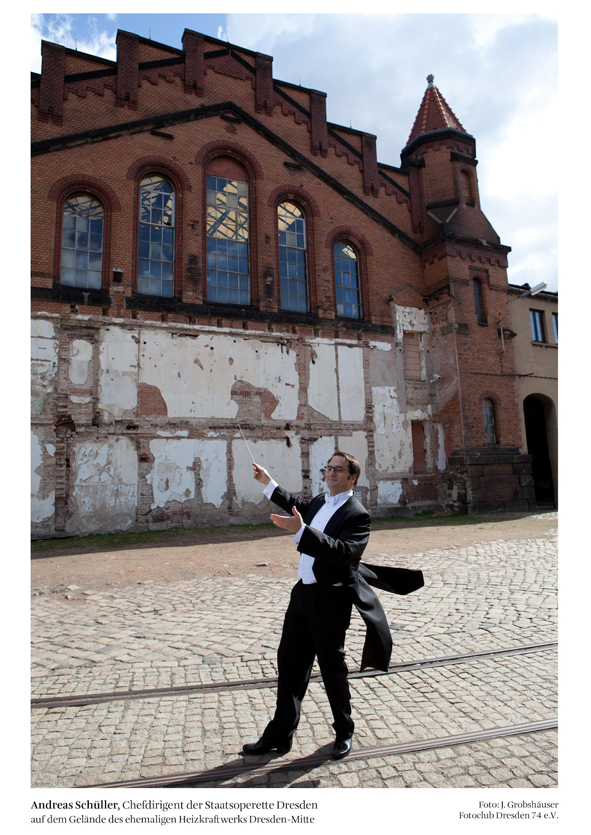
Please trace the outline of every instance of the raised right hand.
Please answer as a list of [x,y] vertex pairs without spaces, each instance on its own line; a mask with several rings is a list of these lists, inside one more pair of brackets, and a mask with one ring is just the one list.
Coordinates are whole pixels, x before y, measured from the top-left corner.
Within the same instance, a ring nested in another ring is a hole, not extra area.
[[265,486],[268,485],[271,480],[271,478],[269,474],[266,470],[255,463],[253,463],[253,478]]

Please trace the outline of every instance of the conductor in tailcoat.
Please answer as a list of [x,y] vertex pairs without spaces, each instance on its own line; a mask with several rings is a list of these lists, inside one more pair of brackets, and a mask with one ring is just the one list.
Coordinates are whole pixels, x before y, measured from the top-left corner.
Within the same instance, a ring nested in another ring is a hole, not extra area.
[[253,462],[254,478],[265,487],[264,494],[290,516],[271,514],[272,523],[294,534],[292,541],[300,553],[298,581],[292,590],[278,651],[278,685],[276,711],[258,742],[243,745],[244,754],[263,754],[275,749],[284,754],[291,749],[293,736],[298,725],[301,707],[316,657],[333,715],[336,736],[333,748],[333,758],[340,759],[350,753],[354,730],[344,646],[353,604],[367,625],[360,669],[371,667],[387,672],[392,650],[392,641],[385,613],[370,584],[397,594],[406,594],[424,585],[421,571],[365,565],[359,562],[369,540],[371,521],[369,513],[352,493],[360,474],[360,465],[351,454],[336,451],[326,466],[325,477],[328,491],[308,501],[297,498],[279,486],[263,468]]

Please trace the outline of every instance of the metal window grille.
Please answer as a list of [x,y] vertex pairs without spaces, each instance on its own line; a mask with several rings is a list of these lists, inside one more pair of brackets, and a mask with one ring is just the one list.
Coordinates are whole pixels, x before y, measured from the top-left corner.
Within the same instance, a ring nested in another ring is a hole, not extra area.
[[140,210],[138,260],[138,293],[155,296],[172,297],[174,292],[174,252],[175,220],[175,195],[172,186],[159,176],[151,176],[142,180],[140,187]]
[[104,211],[102,205],[89,195],[82,194],[68,198],[65,203],[63,217],[60,283],[65,286],[100,290],[102,285],[103,236],[104,228]]
[[207,299],[214,302],[246,305],[250,305],[249,248],[249,204],[248,183],[216,176],[207,176]]
[[347,242],[337,242],[333,249],[334,257],[337,316],[359,319],[361,315],[359,288],[359,279],[358,258],[354,249]]
[[289,202],[285,202],[278,207],[278,228],[280,267],[280,283],[281,309],[291,311],[306,312],[308,308],[307,291],[306,246],[306,236],[305,219],[302,211],[295,205]]

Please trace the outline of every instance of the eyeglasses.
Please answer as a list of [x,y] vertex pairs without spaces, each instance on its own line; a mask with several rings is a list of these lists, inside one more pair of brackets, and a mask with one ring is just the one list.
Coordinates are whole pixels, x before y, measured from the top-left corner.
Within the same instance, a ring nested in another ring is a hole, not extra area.
[[328,466],[324,468],[324,472],[334,472],[335,474],[339,474],[343,472],[344,468],[340,466],[332,467],[334,466]]

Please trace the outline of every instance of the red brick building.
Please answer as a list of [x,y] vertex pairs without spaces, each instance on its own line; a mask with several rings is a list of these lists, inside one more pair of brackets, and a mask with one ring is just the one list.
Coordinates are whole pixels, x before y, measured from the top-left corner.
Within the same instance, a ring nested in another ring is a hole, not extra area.
[[363,467],[359,490],[374,515],[409,513],[438,505],[470,511],[535,508],[529,456],[520,455],[521,433],[507,309],[507,246],[503,245],[480,207],[475,143],[430,79],[398,167],[376,161],[376,136],[326,122],[326,94],[274,79],[271,58],[186,29],[181,51],[119,30],[116,63],[43,41],[41,74],[32,74],[33,533],[38,536],[266,519],[267,508],[251,478],[250,458],[240,427],[255,457],[290,489],[308,494],[321,488],[321,468],[336,446],[354,452]]

